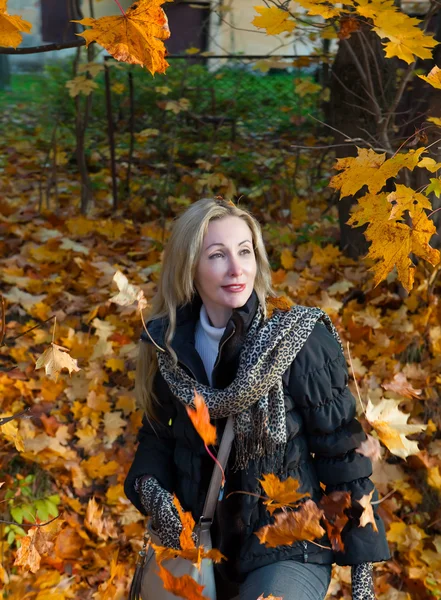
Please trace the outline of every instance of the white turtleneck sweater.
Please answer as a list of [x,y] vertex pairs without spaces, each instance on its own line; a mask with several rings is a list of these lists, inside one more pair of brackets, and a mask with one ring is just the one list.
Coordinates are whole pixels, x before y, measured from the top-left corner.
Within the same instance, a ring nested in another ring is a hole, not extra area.
[[219,344],[226,327],[218,328],[210,324],[209,318],[204,304],[202,304],[199,319],[196,325],[195,334],[195,346],[203,362],[209,381],[210,385],[212,385],[212,375],[213,367],[217,358],[219,346]]

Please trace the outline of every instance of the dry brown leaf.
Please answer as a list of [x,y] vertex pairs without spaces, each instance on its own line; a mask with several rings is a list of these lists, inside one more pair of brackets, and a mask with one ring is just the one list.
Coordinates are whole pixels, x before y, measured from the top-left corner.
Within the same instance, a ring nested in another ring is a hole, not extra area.
[[66,349],[53,343],[52,342],[50,347],[46,349],[44,353],[36,360],[35,370],[45,367],[45,371],[49,378],[57,381],[59,374],[63,369],[67,369],[71,376],[72,371],[76,372],[80,370],[77,364],[77,360],[72,358]]
[[320,520],[324,513],[312,500],[308,500],[302,504],[300,509],[296,511],[282,512],[275,515],[275,523],[272,525],[267,525],[255,532],[261,543],[268,547],[276,547],[280,545],[290,545],[297,541],[312,540],[322,537],[326,532],[320,524]]
[[331,542],[332,547],[334,551],[344,551],[344,544],[341,537],[342,531],[349,519],[348,515],[344,512],[351,506],[351,493],[342,491],[335,491],[323,496],[319,504],[320,508],[323,509],[325,517],[324,521],[328,536]]
[[371,523],[374,531],[378,532],[378,528],[375,521],[375,517],[373,511],[373,507],[371,501],[373,494],[375,490],[373,489],[370,494],[364,495],[358,502],[364,509],[362,514],[360,517],[360,527],[365,527],[369,523]]

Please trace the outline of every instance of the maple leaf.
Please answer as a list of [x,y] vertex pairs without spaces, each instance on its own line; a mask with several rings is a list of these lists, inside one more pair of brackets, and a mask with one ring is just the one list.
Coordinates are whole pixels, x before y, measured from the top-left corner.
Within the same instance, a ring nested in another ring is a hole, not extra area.
[[[441,163],[438,163],[433,159],[429,157],[425,157],[421,159],[421,160],[417,165],[417,167],[426,169],[433,173],[440,169],[441,167]],[[430,121],[434,119],[430,118],[426,120]]]
[[375,521],[375,517],[373,511],[373,507],[371,503],[372,496],[376,490],[374,488],[370,493],[363,496],[357,501],[363,508],[363,512],[360,517],[360,522],[359,526],[364,528],[367,524],[371,523],[374,531],[378,533],[378,528]]
[[437,232],[433,222],[428,219],[424,211],[415,211],[412,217],[412,226],[390,219],[390,204],[387,200],[387,195],[383,193],[377,195],[367,194],[360,199],[357,206],[353,209],[351,217],[347,223],[356,227],[369,223],[365,233],[366,239],[372,242],[368,252],[368,257],[374,260],[375,264],[371,269],[374,273],[374,284],[378,285],[396,265],[398,276],[406,290],[412,289],[415,269],[409,255],[414,253],[435,266],[439,261],[439,251],[429,246],[430,239]]
[[14,562],[14,566],[21,566],[34,573],[40,569],[41,557],[51,552],[54,546],[54,539],[60,529],[62,522],[58,519],[43,527],[31,527],[26,536],[20,538],[21,545],[17,552],[16,557]]
[[351,493],[342,491],[334,491],[329,494],[323,496],[319,503],[319,507],[324,511],[325,518],[324,521],[328,536],[334,551],[344,551],[344,544],[341,537],[342,531],[349,519],[348,515],[344,512],[351,506]]
[[423,75],[418,75],[418,77],[430,84],[433,87],[437,89],[441,89],[441,70],[438,66],[434,66],[431,70],[427,76]]
[[364,455],[371,459],[373,463],[381,459],[381,446],[378,440],[372,436],[368,434],[366,439],[360,445],[355,451],[360,454]]
[[45,367],[45,371],[49,378],[57,381],[59,374],[63,369],[67,369],[71,376],[72,371],[76,372],[80,370],[77,364],[77,360],[72,358],[69,354],[67,349],[52,342],[50,347],[46,349],[44,353],[36,360],[35,370]]
[[358,157],[348,157],[337,160],[335,168],[343,172],[332,177],[330,181],[329,186],[341,191],[341,198],[349,195],[353,195],[366,185],[372,194],[378,193],[383,187],[388,179],[396,176],[400,169],[405,167],[412,171],[419,162],[421,154],[427,150],[423,147],[416,150],[411,150],[407,153],[400,153],[385,161],[385,153],[379,154],[372,150],[357,147],[358,153]]
[[[296,3],[308,10],[307,14],[313,16],[320,16],[326,19],[330,19],[336,17],[340,15],[340,9],[336,7],[330,3],[311,0],[296,0]],[[351,0],[344,4],[347,6],[352,4]]]
[[441,180],[437,178],[430,178],[430,183],[426,188],[426,194],[433,192],[437,198],[440,198],[441,194]]
[[195,428],[199,435],[207,446],[216,444],[216,427],[210,423],[210,418],[208,409],[202,396],[195,389],[195,394],[193,402],[196,408],[187,407],[187,413]]
[[209,600],[202,594],[204,586],[197,583],[195,579],[189,575],[184,575],[180,577],[175,577],[166,569],[160,564],[158,564],[159,575],[164,585],[164,589],[176,595],[189,600]]
[[192,550],[196,548],[192,535],[195,526],[195,522],[192,515],[190,511],[184,511],[177,497],[174,494],[173,499],[173,503],[177,509],[182,526],[182,530],[180,534],[180,545],[183,550]]
[[345,17],[340,19],[340,29],[338,33],[338,38],[342,40],[350,38],[351,34],[360,29],[360,22],[356,19],[352,17]]
[[99,538],[106,541],[109,537],[115,539],[119,536],[116,530],[115,525],[111,518],[103,518],[103,514],[104,508],[97,503],[94,497],[90,498],[87,506],[85,519],[84,522],[85,527]]
[[71,97],[75,97],[81,94],[88,96],[96,89],[99,87],[97,83],[84,75],[79,75],[73,79],[66,82],[66,86],[69,90],[69,94]]
[[395,392],[400,395],[409,398],[417,398],[422,394],[422,390],[414,388],[403,373],[396,373],[390,383],[385,383],[381,386],[386,390],[389,390]]
[[256,27],[266,29],[266,35],[276,35],[285,32],[292,32],[296,25],[289,12],[276,7],[272,7],[268,8],[260,6],[254,6],[255,9],[261,16],[255,16],[252,22]]
[[162,40],[168,39],[170,35],[167,18],[161,6],[166,0],[138,0],[121,16],[108,16],[97,19],[87,18],[77,21],[73,21],[92,28],[77,34],[85,38],[87,47],[91,42],[96,42],[107,50],[116,60],[132,64],[136,64],[146,67],[154,76],[155,72],[164,73],[169,65],[165,58],[165,47]]
[[421,424],[407,424],[409,416],[398,409],[401,400],[383,399],[375,406],[369,399],[366,409],[366,418],[375,430],[379,438],[392,454],[404,458],[412,454],[417,454],[419,450],[417,442],[408,440],[405,436],[411,434],[418,433],[426,429],[427,425]]
[[7,12],[7,0],[0,0],[0,47],[11,47],[16,48],[22,41],[22,32],[30,33],[32,26],[32,24],[25,20],[21,16],[13,15],[9,15]]
[[290,477],[282,482],[277,476],[272,473],[262,475],[264,478],[259,480],[265,493],[268,497],[264,502],[271,516],[275,510],[294,504],[304,497],[310,496],[310,494],[298,492],[299,485],[299,481],[291,477]]
[[396,184],[396,191],[390,193],[387,197],[388,202],[392,203],[392,208],[389,219],[403,219],[403,214],[407,209],[412,217],[418,210],[418,212],[422,209],[431,209],[432,207],[431,203],[426,196],[413,190],[404,185]]
[[266,525],[254,533],[258,537],[261,544],[265,544],[265,547],[276,547],[280,545],[290,545],[297,541],[308,540],[312,540],[322,537],[326,532],[320,524],[320,520],[324,513],[312,500],[306,500],[298,511],[281,512],[275,515],[275,523],[271,525]]
[[119,293],[109,299],[110,302],[113,302],[121,306],[127,306],[132,304],[136,302],[141,291],[139,287],[134,285],[130,284],[126,276],[122,272],[118,271],[114,274],[113,280],[118,287]]

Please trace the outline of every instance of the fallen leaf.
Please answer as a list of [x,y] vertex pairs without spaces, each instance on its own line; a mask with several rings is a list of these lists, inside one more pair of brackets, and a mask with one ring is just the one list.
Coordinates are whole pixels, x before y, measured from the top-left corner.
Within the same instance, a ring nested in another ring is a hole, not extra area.
[[63,369],[67,369],[71,376],[72,371],[76,372],[80,370],[77,364],[77,360],[72,358],[66,349],[53,343],[52,342],[50,347],[46,349],[44,353],[36,360],[35,370],[45,367],[45,371],[49,378],[57,381],[59,374]]
[[361,499],[357,501],[363,508],[363,512],[360,517],[360,527],[364,527],[371,522],[373,528],[375,532],[378,532],[378,528],[375,521],[375,517],[373,511],[373,507],[371,503],[372,496],[376,489],[373,489],[370,494],[364,495]]
[[327,533],[334,551],[344,552],[344,544],[341,535],[342,531],[349,519],[348,515],[344,512],[351,506],[351,493],[342,491],[334,491],[329,494],[323,496],[319,503],[319,507],[324,511],[325,518],[324,520]]
[[324,513],[312,500],[308,500],[302,504],[300,509],[296,511],[281,512],[275,515],[275,523],[272,525],[267,525],[255,532],[261,544],[265,544],[266,547],[276,547],[280,545],[290,545],[297,541],[308,540],[312,540],[322,537],[326,532],[320,524],[320,520]]
[[210,423],[210,418],[208,409],[202,396],[195,389],[195,394],[193,402],[196,408],[187,407],[187,413],[197,432],[206,445],[215,445],[217,437],[216,434],[216,427]]
[[295,504],[302,498],[309,496],[311,495],[308,493],[301,493],[297,491],[300,485],[299,481],[291,477],[288,478],[282,482],[277,476],[272,473],[262,475],[264,479],[259,479],[263,489],[268,498],[263,501],[271,515],[278,509]]
[[366,417],[369,422],[377,433],[380,439],[390,451],[391,453],[404,458],[412,454],[419,453],[418,442],[409,440],[404,436],[424,431],[428,425],[416,424],[407,424],[409,415],[402,412],[398,409],[400,401],[391,399],[383,399],[377,405],[373,405],[369,399],[366,409]]
[[209,600],[202,594],[204,586],[197,583],[194,578],[189,575],[185,575],[180,577],[175,577],[159,563],[158,568],[160,577],[164,585],[164,589],[172,593],[177,596],[191,600]]

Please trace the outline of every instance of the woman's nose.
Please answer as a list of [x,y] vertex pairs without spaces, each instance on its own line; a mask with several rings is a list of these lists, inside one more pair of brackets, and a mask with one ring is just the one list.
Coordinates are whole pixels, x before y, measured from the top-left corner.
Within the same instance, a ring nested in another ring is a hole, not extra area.
[[239,260],[235,258],[231,258],[230,263],[230,272],[231,276],[240,276],[242,273],[242,267]]

